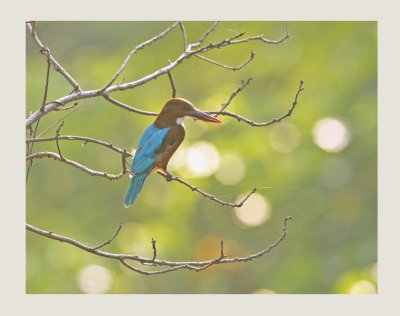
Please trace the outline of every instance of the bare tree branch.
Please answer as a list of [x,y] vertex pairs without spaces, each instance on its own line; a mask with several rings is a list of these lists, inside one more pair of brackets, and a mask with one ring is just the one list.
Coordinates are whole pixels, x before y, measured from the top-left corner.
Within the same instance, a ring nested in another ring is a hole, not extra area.
[[176,91],[177,93],[176,89],[172,76],[170,72],[167,73],[168,75],[171,86],[172,92],[172,98],[175,98],[176,96]]
[[115,180],[120,178],[125,174],[122,172],[117,175],[105,173],[106,172],[96,171],[91,169],[83,165],[72,160],[70,160],[64,157],[62,157],[58,154],[53,152],[37,152],[26,157],[26,161],[30,161],[35,159],[46,158],[52,158],[60,161],[70,165],[87,173],[93,176],[98,176],[106,178],[110,180]]
[[27,27],[34,41],[39,48],[40,49],[40,53],[46,56],[47,58],[53,65],[56,71],[60,73],[73,87],[75,91],[79,92],[80,88],[78,84],[72,76],[61,66],[51,54],[49,49],[43,45],[38,36],[37,35],[36,31],[35,22],[27,22]]
[[[66,158],[59,153],[49,152],[37,152],[26,157],[26,161],[32,161],[36,159],[47,158],[52,158],[61,162],[63,162],[83,171],[93,176],[98,176],[113,180],[119,179],[124,175],[131,172],[125,167],[125,156],[133,156],[127,153],[125,149],[123,150],[109,143],[85,137],[75,136],[58,136],[40,139],[30,139],[26,142],[31,142],[50,141],[55,140],[57,143],[57,138],[61,140],[80,140],[86,142],[91,142],[108,148],[122,154],[122,171],[120,174],[116,175],[94,170],[75,161]],[[159,174],[169,181],[176,181],[190,188],[192,191],[197,192],[215,202],[224,206],[237,207],[241,207],[247,201],[250,196],[256,192],[256,187],[241,201],[237,203],[232,203],[223,201],[208,193],[192,185],[178,177],[171,174],[168,176],[159,171],[158,174]]]
[[63,107],[59,107],[53,110],[58,111],[63,111],[71,109],[75,107],[80,103],[76,102],[75,103],[69,106]]
[[118,235],[122,228],[122,221],[114,234],[111,238],[106,241],[102,243],[98,246],[96,247],[91,248],[94,250],[96,250],[102,248],[107,245],[111,244],[111,243]]
[[156,116],[159,114],[155,112],[144,111],[139,109],[137,109],[132,107],[121,102],[116,100],[106,93],[104,93],[103,96],[105,99],[114,104],[126,110],[143,115]]
[[186,31],[185,29],[182,21],[180,21],[179,24],[179,26],[181,30],[183,37],[183,47],[184,47],[183,51],[186,51],[187,49],[187,38]]
[[238,66],[229,66],[215,61],[211,59],[205,57],[198,54],[194,55],[197,57],[213,64],[221,67],[227,69],[231,70],[236,71],[241,69],[248,64],[254,59],[255,54],[252,50],[249,59],[247,60],[242,64]]
[[49,81],[50,69],[50,67],[51,63],[49,58],[47,61],[47,69],[46,76],[45,87],[43,99],[42,104],[40,108],[40,110],[43,110],[43,108],[47,101],[47,97]]
[[[51,64],[49,59],[47,59],[47,64],[46,79],[45,83],[44,94],[42,104],[39,110],[43,110],[43,108],[47,100],[47,96],[49,84],[50,64]],[[29,174],[33,163],[31,160],[28,164],[28,166],[26,174],[26,181],[28,180]],[[33,138],[36,138],[37,133],[40,121],[41,120],[38,120],[35,126],[35,128],[33,134]],[[33,143],[29,146],[28,144],[27,151],[27,155],[28,155],[32,154],[34,145]]]
[[113,83],[118,77],[125,68],[134,54],[138,51],[158,40],[164,37],[179,25],[182,27],[179,22],[175,22],[174,24],[162,32],[145,42],[135,47],[129,54],[121,66],[115,74],[107,84],[101,89],[99,90],[104,91],[113,84]]
[[[58,140],[84,141],[82,145],[86,145],[88,143],[94,143],[103,146],[121,154],[123,154],[124,150],[117,147],[110,143],[109,143],[99,140],[87,137],[79,136],[70,136],[62,135],[64,136],[59,135]],[[42,142],[55,141],[57,137],[48,137],[44,138],[37,138],[27,139],[26,141],[27,143]],[[129,153],[126,153],[126,155],[133,156]]]
[[223,113],[226,108],[236,96],[239,92],[240,92],[251,82],[252,78],[250,78],[246,80],[241,82],[241,83],[232,93],[228,99],[225,103],[221,104],[221,109],[217,112],[219,113],[213,113],[216,118],[219,114]]
[[151,240],[153,252],[153,256],[152,261],[154,262],[156,258],[157,254],[156,245],[156,240],[155,240],[152,238]]
[[226,257],[224,253],[224,243],[221,239],[220,244],[221,248],[219,249],[221,249],[220,252],[220,258],[222,259]]
[[[280,244],[287,237],[287,223],[293,217],[289,216],[285,218],[283,226],[283,231],[279,238],[273,243],[269,245],[264,249],[258,252],[242,257],[238,257],[226,258],[223,251],[223,242],[221,242],[221,253],[217,258],[205,261],[179,262],[156,259],[154,254],[156,253],[153,247],[153,258],[146,258],[135,255],[112,253],[106,252],[98,249],[112,241],[115,237],[110,239],[101,245],[101,247],[91,247],[84,244],[71,238],[56,234],[52,232],[40,229],[30,224],[26,224],[26,229],[32,232],[45,237],[65,243],[69,244],[87,252],[100,256],[120,261],[126,267],[136,272],[147,275],[152,275],[171,272],[181,269],[185,269],[198,272],[206,269],[214,265],[221,264],[227,264],[251,261],[261,257],[270,252]],[[169,268],[153,271],[146,271],[135,267],[126,261],[131,261],[139,263],[143,265],[150,266],[168,267]]]
[[[31,114],[26,120],[26,127],[27,129],[42,116],[56,109],[56,108],[78,100],[100,96],[101,95],[107,98],[110,98],[109,94],[116,91],[122,91],[128,89],[132,89],[137,87],[157,78],[162,75],[167,74],[185,60],[194,55],[205,52],[210,50],[217,49],[227,46],[256,40],[260,40],[269,44],[277,44],[282,42],[288,38],[288,31],[285,36],[279,40],[273,41],[265,39],[263,36],[254,36],[239,40],[233,40],[245,33],[242,33],[227,39],[222,40],[216,44],[210,43],[209,45],[193,50],[191,49],[199,46],[200,41],[196,43],[187,45],[187,49],[176,59],[164,67],[152,73],[137,80],[123,84],[118,84],[112,86],[108,84],[104,87],[96,90],[79,91],[60,98],[45,105],[41,111],[37,111]],[[139,47],[145,47],[147,42],[144,42],[136,47],[131,53],[135,51]],[[159,39],[161,33],[149,41]],[[126,64],[124,63],[120,68],[121,72],[125,68]],[[175,28],[180,22],[176,22],[171,28]],[[119,76],[120,72],[119,70],[113,78]],[[112,84],[115,79],[109,80]],[[137,113],[144,114],[144,113],[137,112]]]
[[235,118],[239,121],[241,121],[255,127],[263,127],[271,125],[280,122],[284,119],[290,116],[294,110],[297,104],[298,98],[300,93],[304,90],[303,85],[304,81],[300,81],[300,84],[297,92],[296,93],[295,98],[292,104],[287,113],[277,118],[273,118],[272,120],[265,122],[258,123],[245,117],[239,115],[228,111],[208,111],[209,114],[222,115],[229,116]]
[[[192,44],[193,49],[194,48],[199,46],[203,43],[210,33],[214,31],[216,27],[216,26],[221,22],[217,21],[212,24],[212,25],[202,36],[198,41],[196,44]],[[197,46],[194,46],[195,45]]]
[[164,177],[167,181],[176,181],[188,187],[193,191],[197,192],[215,202],[220,204],[224,206],[237,207],[241,207],[247,200],[250,196],[256,192],[256,188],[253,189],[243,200],[238,203],[233,203],[225,202],[206,192],[201,190],[185,181],[178,177],[171,174],[166,175],[166,174],[161,171],[157,171],[157,173]]
[[58,153],[60,157],[61,160],[64,160],[64,156],[63,158],[60,147],[59,142],[60,131],[65,122],[66,121],[62,121],[62,122],[58,128],[56,132],[56,136],[55,138],[58,151]]
[[[79,109],[84,102],[77,106],[74,103],[73,107],[75,107],[72,111],[68,113],[59,119],[54,123],[47,128],[38,135],[37,138],[41,137],[43,135],[49,131],[53,128],[59,123],[66,119],[67,117],[71,115]],[[59,107],[58,109],[60,109]]]
[[260,35],[244,38],[245,39],[235,40],[235,39],[244,35],[245,33],[243,32],[236,35],[230,38],[226,39],[223,40],[217,43],[211,43],[206,46],[200,48],[193,52],[196,54],[215,49],[218,49],[223,47],[232,45],[245,43],[253,41],[260,41],[267,44],[275,44],[273,45],[279,44],[283,42],[289,38],[289,34],[288,29],[286,24],[286,34],[281,38],[277,40],[270,40],[266,38],[262,35]]

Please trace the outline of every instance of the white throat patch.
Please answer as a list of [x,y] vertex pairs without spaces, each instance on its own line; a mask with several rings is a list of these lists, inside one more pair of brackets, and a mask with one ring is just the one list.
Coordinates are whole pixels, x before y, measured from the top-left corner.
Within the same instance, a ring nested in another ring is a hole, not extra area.
[[181,117],[177,119],[176,122],[178,125],[182,125],[183,127],[183,124],[185,117]]

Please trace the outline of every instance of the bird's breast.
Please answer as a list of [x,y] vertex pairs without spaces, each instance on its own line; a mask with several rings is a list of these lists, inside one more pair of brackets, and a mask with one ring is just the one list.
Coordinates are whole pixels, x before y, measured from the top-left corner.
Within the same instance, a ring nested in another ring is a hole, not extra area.
[[167,133],[163,140],[161,145],[158,151],[158,156],[155,163],[155,167],[159,167],[165,170],[168,163],[173,154],[182,142],[185,136],[185,131],[182,125],[176,125],[169,128]]

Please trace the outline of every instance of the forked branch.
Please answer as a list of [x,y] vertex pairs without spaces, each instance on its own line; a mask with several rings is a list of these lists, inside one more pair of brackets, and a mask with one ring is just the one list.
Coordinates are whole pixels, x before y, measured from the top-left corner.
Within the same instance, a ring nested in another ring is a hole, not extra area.
[[[107,252],[99,249],[110,243],[117,236],[121,229],[121,224],[118,228],[114,236],[99,246],[91,247],[78,241],[68,237],[56,234],[52,232],[40,229],[30,224],[26,224],[26,228],[27,230],[42,236],[68,244],[90,253],[103,257],[120,261],[124,266],[138,273],[146,275],[152,275],[166,273],[182,269],[185,269],[198,272],[209,268],[214,265],[228,264],[251,261],[261,257],[270,252],[280,244],[287,237],[287,223],[293,217],[289,216],[285,218],[283,226],[283,232],[275,242],[270,244],[265,248],[255,253],[242,257],[230,257],[225,256],[223,248],[223,242],[221,242],[221,250],[214,260],[212,259],[204,261],[191,261],[185,262],[162,260],[156,258],[157,251],[155,242],[153,239],[152,242],[153,258],[147,258],[134,255],[114,253]],[[162,269],[152,271],[148,271],[135,267],[132,263],[140,264],[144,266],[161,267]]]
[[[84,99],[102,96],[111,101],[110,93],[117,91],[122,91],[128,89],[133,89],[159,77],[169,73],[183,62],[192,56],[209,51],[219,49],[228,46],[254,41],[261,41],[268,44],[278,44],[286,40],[290,36],[286,27],[286,34],[281,38],[277,40],[270,40],[261,35],[238,39],[244,35],[244,32],[238,34],[229,38],[223,39],[216,43],[211,43],[205,46],[201,46],[207,37],[215,28],[218,24],[214,23],[210,29],[196,42],[191,44],[187,44],[186,32],[182,23],[176,22],[164,31],[155,36],[149,40],[135,47],[129,54],[121,66],[106,85],[100,89],[82,91],[76,81],[61,66],[50,53],[49,49],[42,44],[37,35],[35,28],[32,26],[34,22],[27,22],[28,29],[38,46],[61,74],[67,79],[74,88],[74,92],[58,99],[47,103],[39,110],[29,115],[26,121],[26,128],[29,129],[32,124],[48,113],[55,110],[59,107],[64,106],[69,103]],[[167,66],[161,68],[137,80],[130,82],[112,85],[121,73],[126,67],[134,54],[141,49],[164,37],[177,27],[179,25],[185,41],[184,45],[186,48],[175,60],[170,62]],[[252,52],[250,60],[243,65],[243,66],[253,59],[254,55]],[[133,111],[141,115],[145,111]]]

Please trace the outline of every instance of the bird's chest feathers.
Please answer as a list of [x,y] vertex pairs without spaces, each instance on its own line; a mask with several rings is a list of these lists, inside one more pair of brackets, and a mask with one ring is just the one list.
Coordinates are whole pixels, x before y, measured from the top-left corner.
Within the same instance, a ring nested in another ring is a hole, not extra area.
[[185,131],[183,126],[184,125],[180,124],[170,128],[169,129],[163,140],[163,146],[161,147],[170,146],[174,146],[177,144],[175,143],[180,143],[183,139],[185,135]]
[[185,133],[184,129],[182,125],[176,125],[176,126],[169,128],[169,130],[162,142],[162,144],[157,152],[158,155],[154,164],[156,167],[160,167],[165,170],[169,160],[184,139]]

